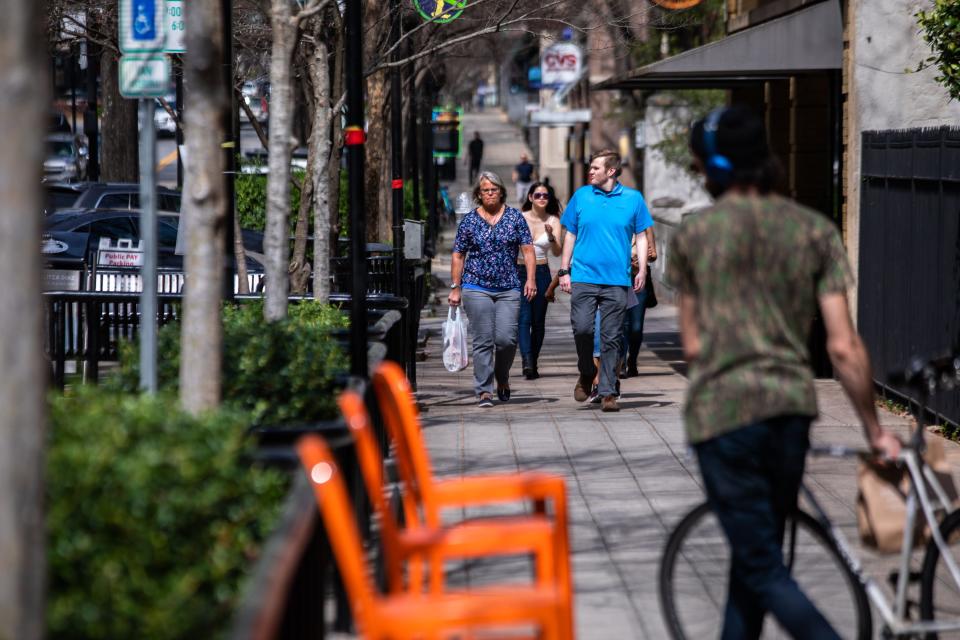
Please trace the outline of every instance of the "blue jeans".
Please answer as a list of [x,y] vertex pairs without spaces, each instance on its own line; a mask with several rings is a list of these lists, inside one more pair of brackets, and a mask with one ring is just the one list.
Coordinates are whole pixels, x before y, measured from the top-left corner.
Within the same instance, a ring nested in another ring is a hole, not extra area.
[[[536,265],[535,275],[537,290],[536,296],[530,302],[521,296],[518,324],[519,328],[519,350],[524,360],[530,360],[535,364],[541,350],[545,333],[545,319],[547,311],[548,302],[545,297],[545,293],[551,282],[551,275],[548,264]],[[518,264],[518,272],[521,283],[526,282],[526,267]]]
[[796,509],[798,491],[803,474],[806,453],[809,447],[809,429],[812,418],[803,416],[781,416],[745,426],[695,445],[709,503],[729,541],[732,553],[728,594],[722,638],[726,640],[760,638],[764,615],[769,611],[794,638],[840,638],[799,587],[783,563],[782,547],[786,516]]
[[623,327],[623,333],[620,356],[621,362],[635,367],[642,342],[646,307],[647,286],[636,294],[639,304],[626,310]]

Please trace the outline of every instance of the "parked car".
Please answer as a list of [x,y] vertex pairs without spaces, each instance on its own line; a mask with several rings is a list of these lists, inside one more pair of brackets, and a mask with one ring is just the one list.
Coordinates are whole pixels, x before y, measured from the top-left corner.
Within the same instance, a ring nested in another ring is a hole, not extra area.
[[62,181],[83,180],[86,175],[88,152],[85,137],[81,135],[74,135],[70,133],[50,133],[45,136],[46,146],[46,157],[44,161],[44,180]]
[[[62,253],[69,255],[73,264],[78,254],[86,257],[91,264],[102,238],[108,238],[112,240],[129,239],[136,241],[140,239],[140,212],[136,210],[75,209],[55,212],[44,219],[44,233],[57,240],[66,243],[67,247]],[[164,212],[158,214],[158,266],[176,269],[183,269],[183,256],[175,254],[180,217],[178,213]],[[251,271],[263,272],[263,233],[251,230],[242,230],[243,242],[247,252],[247,268]],[[47,264],[52,268],[59,268],[56,253],[47,253]],[[79,248],[73,245],[86,239],[86,247]],[[66,232],[73,235],[68,237],[61,235]]]
[[[45,214],[64,209],[138,209],[140,205],[139,194],[140,185],[136,183],[68,182],[50,182],[45,184],[46,197]],[[179,212],[181,207],[181,192],[163,187],[157,187],[157,207],[159,211]]]
[[[160,103],[158,98],[155,107],[154,116],[155,126],[158,137],[171,137],[176,135],[177,127],[175,120]],[[177,106],[176,93],[170,93],[163,97],[175,113]]]
[[[266,84],[260,84],[250,81],[246,81],[241,89],[241,95],[256,120],[262,124],[267,124],[269,117],[269,101],[268,103],[269,92]],[[249,121],[246,111],[241,106],[239,114],[241,121]]]

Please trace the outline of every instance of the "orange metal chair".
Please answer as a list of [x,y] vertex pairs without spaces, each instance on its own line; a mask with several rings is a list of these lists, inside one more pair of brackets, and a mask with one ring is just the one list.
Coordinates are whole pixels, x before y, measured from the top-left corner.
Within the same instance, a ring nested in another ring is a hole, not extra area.
[[[553,523],[544,517],[534,518],[526,516],[474,521],[444,528],[399,527],[384,495],[383,462],[379,448],[376,443],[364,401],[358,393],[348,390],[339,395],[338,404],[355,442],[357,455],[366,488],[381,525],[381,535],[390,592],[400,592],[407,588],[414,593],[422,591],[422,572],[421,559],[428,558],[431,565],[441,567],[446,559],[480,557],[500,555],[533,554],[535,561],[537,585],[562,590],[566,586],[558,581],[556,570],[558,562]],[[409,583],[404,582],[404,566],[410,563]],[[442,584],[431,584],[434,593],[442,592]]]
[[[404,511],[408,526],[436,529],[442,527],[441,510],[474,505],[520,501],[533,503],[536,513],[527,518],[544,519],[547,502],[553,507],[552,525],[556,564],[555,571],[570,613],[568,627],[572,635],[572,579],[569,561],[569,544],[567,524],[567,505],[564,479],[556,475],[532,472],[476,476],[453,479],[434,479],[426,446],[421,432],[419,414],[410,385],[401,366],[386,360],[374,370],[372,378],[379,406],[395,449],[397,467],[405,489],[403,496]],[[443,568],[441,563],[430,561],[430,585],[442,584]]]
[[418,638],[470,637],[475,631],[536,627],[536,637],[552,640],[564,640],[563,628],[567,621],[563,608],[563,599],[556,589],[528,587],[485,589],[455,594],[407,594],[383,596],[376,592],[366,561],[353,510],[333,456],[322,439],[315,435],[306,435],[297,443],[297,451],[314,491],[359,632],[363,637],[378,640],[396,640]]

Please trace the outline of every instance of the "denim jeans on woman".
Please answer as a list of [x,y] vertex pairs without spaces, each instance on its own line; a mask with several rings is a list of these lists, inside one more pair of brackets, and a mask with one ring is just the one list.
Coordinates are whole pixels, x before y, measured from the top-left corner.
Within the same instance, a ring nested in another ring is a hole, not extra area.
[[517,324],[521,292],[514,289],[498,292],[491,292],[465,288],[462,293],[462,303],[467,314],[469,322],[469,331],[472,336],[472,355],[473,359],[475,391],[477,395],[485,392],[493,394],[494,389],[494,380],[501,385],[507,385],[509,381],[509,373],[515,357],[517,342]]
[[732,554],[728,593],[722,638],[726,640],[760,638],[764,615],[769,611],[793,638],[827,639],[839,638],[828,622],[803,593],[784,565],[782,550],[786,516],[795,509],[809,443],[810,416],[780,416],[747,425],[695,445],[709,503],[730,543]]
[[643,338],[643,330],[646,310],[647,286],[635,294],[639,304],[626,310],[624,318],[623,332],[621,348],[620,362],[626,365],[635,366]]
[[[521,296],[518,322],[519,332],[518,338],[519,350],[523,359],[528,360],[535,364],[541,350],[545,333],[545,320],[548,304],[545,295],[551,281],[551,275],[548,264],[536,265],[535,275],[537,290],[536,296],[530,301]],[[526,282],[526,267],[518,264],[518,272],[521,282]]]

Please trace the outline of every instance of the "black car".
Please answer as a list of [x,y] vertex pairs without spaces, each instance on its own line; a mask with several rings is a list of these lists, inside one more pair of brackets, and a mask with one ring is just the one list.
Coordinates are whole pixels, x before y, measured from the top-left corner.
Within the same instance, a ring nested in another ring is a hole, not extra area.
[[[136,183],[68,182],[51,182],[44,185],[46,196],[45,214],[49,214],[62,209],[138,209],[140,200],[139,191],[140,185]],[[163,187],[157,187],[157,209],[162,212],[179,212],[181,208],[181,192]]]
[[[87,263],[92,265],[102,237],[113,240],[128,239],[136,241],[140,240],[139,210],[75,210],[57,211],[44,219],[44,233],[68,245],[63,253],[70,255],[73,264],[77,255],[85,256]],[[175,213],[161,212],[158,216],[158,268],[183,269],[183,256],[175,253],[180,215]],[[263,272],[263,233],[250,230],[242,230],[244,245],[247,251],[247,267],[249,271]],[[58,264],[57,255],[48,253],[45,259],[51,268],[69,267]],[[85,241],[87,246],[80,248],[70,245]],[[63,236],[64,231],[74,235]]]

